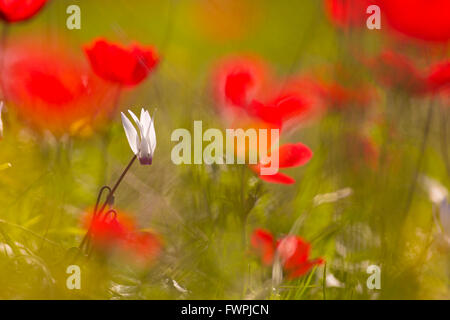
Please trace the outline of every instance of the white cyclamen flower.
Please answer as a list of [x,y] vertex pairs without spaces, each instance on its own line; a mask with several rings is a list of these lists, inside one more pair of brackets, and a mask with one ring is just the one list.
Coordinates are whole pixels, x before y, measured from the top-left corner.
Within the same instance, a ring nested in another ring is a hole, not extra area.
[[132,111],[128,110],[137,127],[137,130],[122,111],[121,114],[123,126],[130,146],[135,155],[137,156],[141,164],[146,165],[152,163],[153,154],[156,147],[156,136],[153,122],[148,111],[141,109],[140,120]]

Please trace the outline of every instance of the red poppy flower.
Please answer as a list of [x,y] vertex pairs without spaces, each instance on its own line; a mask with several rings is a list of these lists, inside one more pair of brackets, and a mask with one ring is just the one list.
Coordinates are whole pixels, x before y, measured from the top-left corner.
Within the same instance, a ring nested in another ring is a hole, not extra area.
[[215,96],[220,106],[232,106],[244,108],[251,102],[259,96],[267,82],[268,70],[267,66],[259,59],[254,57],[233,57],[222,60],[215,69],[213,77]]
[[46,4],[47,0],[0,0],[0,18],[8,22],[16,22],[26,20],[31,18]]
[[421,72],[408,57],[392,51],[387,50],[383,52],[369,64],[371,68],[380,81],[382,83],[386,86],[391,88],[403,90],[411,94],[421,94],[426,91],[427,87],[425,76]]
[[123,247],[125,255],[129,256],[131,259],[141,266],[145,266],[153,262],[160,254],[162,250],[162,244],[159,238],[155,234],[147,232],[135,232],[130,234],[128,238]]
[[91,223],[91,237],[94,247],[101,250],[110,250],[115,248],[122,243],[126,241],[134,229],[134,222],[122,213],[119,215],[111,214],[98,216],[92,220],[92,215],[86,215],[84,224],[87,229]]
[[311,248],[310,244],[305,241],[300,236],[290,235],[283,238],[278,242],[277,249],[278,251],[285,270],[288,272],[288,278],[294,278],[299,277],[304,275],[313,267],[324,263],[324,260],[321,258],[310,260],[309,259]]
[[303,276],[310,271],[313,267],[324,263],[324,259],[320,258],[310,260],[311,245],[300,237],[293,235],[289,235],[279,240],[275,243],[274,238],[270,232],[260,229],[258,229],[253,232],[251,240],[251,244],[261,257],[264,264],[269,265],[273,263],[274,258],[277,252],[284,270],[290,279]]
[[5,57],[5,63],[3,77],[5,93],[8,99],[14,106],[20,116],[36,128],[43,131],[48,130],[56,134],[71,133],[87,133],[92,124],[100,121],[110,107],[108,87],[94,77],[88,67],[69,54],[67,49],[63,47],[55,49],[45,49],[33,43],[15,43],[8,47]]
[[448,59],[438,63],[432,66],[430,71],[427,76],[427,81],[429,88],[433,91],[438,91],[446,89],[450,89],[450,60]]
[[446,42],[450,39],[450,1],[446,0],[379,0],[379,4],[381,8],[382,14],[386,19],[390,26],[401,33],[411,37],[427,41]]
[[296,81],[295,87],[290,81],[283,81],[279,84],[269,76],[268,67],[258,59],[254,58],[232,58],[226,60],[220,64],[215,73],[214,81],[215,85],[215,96],[218,102],[219,106],[233,118],[240,120],[246,117],[252,118],[257,122],[262,121],[273,127],[281,129],[282,125],[289,120],[310,114],[315,100],[304,94],[301,89],[312,88],[305,85],[306,81]]
[[[286,144],[280,147],[276,152],[278,155],[279,163],[278,168],[289,168],[301,166],[306,164],[312,157],[313,153],[308,147],[301,143],[295,144]],[[261,175],[261,167],[270,167],[270,163],[264,164],[260,164],[254,165],[250,165],[250,167],[254,172],[258,174],[259,178],[267,182],[273,183],[286,184],[291,184],[296,183],[294,179],[280,172],[273,175]]]
[[366,21],[369,15],[367,13],[367,8],[371,5],[377,2],[373,0],[325,0],[325,8],[331,20],[336,26],[341,27],[359,27],[361,28],[366,26]]
[[261,103],[255,100],[249,105],[248,110],[249,114],[260,119],[265,122],[273,125],[278,128],[282,128],[283,123],[295,117],[308,114],[311,108],[311,105],[309,101],[299,94],[294,93],[290,94],[286,94],[278,96],[272,101],[267,104]]
[[155,50],[153,47],[144,47],[134,44],[127,48],[121,46],[117,44],[111,43],[103,39],[98,39],[90,46],[85,47],[85,52],[90,62],[93,71],[100,77],[105,80],[126,86],[134,86],[141,82],[151,73],[158,63],[159,59]]
[[274,254],[275,252],[274,239],[273,235],[269,232],[265,230],[261,229],[256,229],[253,233],[251,237],[251,244],[253,248],[257,250],[262,259],[262,262],[267,265],[271,265],[273,262]]
[[105,254],[116,253],[121,257],[131,261],[137,265],[141,266],[145,266],[154,261],[155,258],[159,256],[162,248],[162,244],[158,236],[149,232],[141,232],[137,230],[134,220],[124,212],[118,211],[118,212],[103,214],[92,219],[92,214],[85,215],[84,225],[87,230],[91,226],[91,237],[93,248],[100,253]]

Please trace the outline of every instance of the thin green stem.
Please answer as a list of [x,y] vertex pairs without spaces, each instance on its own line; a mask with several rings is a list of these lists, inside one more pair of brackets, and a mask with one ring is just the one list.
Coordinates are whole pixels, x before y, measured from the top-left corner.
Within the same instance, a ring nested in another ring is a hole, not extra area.
[[[125,176],[137,158],[137,157],[138,156],[134,155],[114,185],[110,190],[108,194],[108,196],[100,209],[96,212],[94,212],[91,222],[91,224],[86,234],[82,240],[80,244],[79,249],[82,250],[85,246],[87,247],[89,243],[90,236],[92,231],[92,222],[94,218],[100,216],[103,212],[108,204],[111,204],[114,197],[114,194]],[[100,192],[99,196],[100,198],[101,194],[105,188],[103,186]]]

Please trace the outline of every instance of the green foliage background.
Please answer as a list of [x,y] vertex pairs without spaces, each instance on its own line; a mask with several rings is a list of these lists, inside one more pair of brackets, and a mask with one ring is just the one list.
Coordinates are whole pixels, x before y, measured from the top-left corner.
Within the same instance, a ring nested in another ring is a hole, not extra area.
[[[150,229],[162,234],[165,250],[159,261],[150,270],[135,270],[125,262],[82,261],[82,290],[66,289],[66,268],[71,262],[71,248],[78,246],[84,232],[80,224],[81,213],[94,204],[100,187],[114,182],[131,156],[119,118],[112,123],[110,144],[105,143],[103,131],[86,138],[55,139],[50,136],[37,136],[9,112],[3,115],[5,124],[4,138],[0,143],[0,163],[11,163],[11,167],[0,171],[0,297],[4,299],[232,299],[255,298],[286,299],[449,299],[449,248],[442,245],[433,219],[431,202],[415,178],[418,173],[429,175],[450,188],[450,181],[442,156],[442,119],[448,119],[449,109],[425,99],[415,99],[377,87],[381,97],[373,108],[398,129],[398,136],[390,138],[384,125],[367,128],[389,162],[381,161],[377,170],[370,169],[361,157],[349,157],[345,150],[353,144],[345,136],[365,124],[360,120],[364,111],[332,113],[284,138],[284,142],[302,141],[314,151],[314,158],[305,166],[288,171],[298,181],[294,186],[272,185],[259,181],[244,166],[175,166],[170,159],[171,148],[170,133],[177,128],[192,128],[194,120],[203,120],[203,126],[222,128],[210,95],[210,70],[216,60],[230,53],[256,53],[268,61],[280,76],[317,70],[326,65],[340,64],[352,71],[352,80],[364,79],[376,85],[373,80],[355,61],[350,48],[356,48],[368,54],[376,52],[382,44],[376,31],[359,34],[342,34],[333,27],[325,16],[321,1],[249,1],[256,12],[248,20],[249,28],[242,37],[226,40],[209,36],[198,22],[194,11],[199,1],[84,0],[80,1],[54,0],[32,21],[14,28],[9,41],[31,34],[50,47],[67,41],[81,57],[82,46],[98,36],[125,43],[131,40],[156,46],[162,57],[160,68],[142,85],[125,93],[119,106],[123,109],[157,108],[156,125],[158,145],[152,167],[134,166],[119,189],[115,201],[117,207],[135,215],[142,229]],[[332,274],[344,284],[342,288],[324,286],[322,266],[298,280],[285,280],[275,291],[271,290],[271,269],[263,266],[250,251],[249,236],[254,228],[266,228],[278,236],[288,233],[297,221],[296,233],[312,243],[314,255],[326,258],[326,274]],[[352,188],[354,194],[340,201],[315,206],[313,200],[317,194],[332,192],[346,187]],[[77,3],[81,8],[82,30],[66,29],[66,6]],[[366,267],[372,263],[381,267],[382,290],[368,290]],[[430,106],[433,110],[429,137],[423,151],[421,143]],[[173,284],[173,280],[188,291],[182,293]],[[12,248],[13,254],[6,254],[6,245]]]

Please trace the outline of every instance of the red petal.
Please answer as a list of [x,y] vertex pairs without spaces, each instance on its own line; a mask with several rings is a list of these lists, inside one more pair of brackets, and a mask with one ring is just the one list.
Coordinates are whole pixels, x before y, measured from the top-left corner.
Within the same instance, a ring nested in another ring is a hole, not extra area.
[[311,248],[309,243],[304,240],[300,237],[292,235],[286,237],[279,241],[277,248],[281,258],[284,262],[284,267],[288,269],[296,268],[298,266],[303,264],[308,260]]
[[148,264],[154,261],[158,257],[161,252],[162,248],[162,244],[158,237],[152,233],[146,232],[137,232],[132,234],[131,234],[123,249],[128,251],[129,254],[134,258],[136,262],[143,264]]
[[93,70],[97,75],[105,80],[129,86],[137,85],[145,79],[158,63],[158,57],[153,47],[141,47],[137,45],[126,48],[114,43],[110,43],[103,39],[99,39],[90,47],[86,47],[85,50]]
[[0,18],[1,18],[9,22],[15,22],[22,21],[28,19],[32,17],[46,4],[47,0],[18,0],[8,1],[2,0],[0,3]]
[[366,10],[369,5],[374,4],[374,0],[325,0],[325,7],[328,12],[329,16],[333,23],[339,27],[357,27],[362,28],[366,26],[366,20],[368,16],[366,13]]
[[372,67],[374,72],[383,84],[389,87],[400,88],[412,93],[423,93],[426,87],[425,78],[414,64],[408,57],[392,51],[384,51],[377,57],[375,62]]
[[450,60],[446,60],[432,67],[427,79],[430,87],[433,90],[438,90],[444,87],[449,86],[450,86]]
[[251,243],[252,247],[256,249],[261,254],[262,262],[267,265],[272,264],[274,255],[275,247],[273,235],[269,232],[265,230],[261,229],[256,229],[253,233],[251,237]]
[[310,105],[305,99],[298,95],[286,95],[288,96],[281,97],[277,99],[277,106],[280,110],[281,115],[284,121],[285,121],[293,117],[299,116],[299,115],[303,114],[309,110]]
[[252,57],[238,57],[236,58],[228,58],[221,62],[215,69],[213,78],[215,89],[215,95],[221,105],[230,105],[244,108],[256,97],[259,91],[266,80],[266,66],[258,58]]
[[423,40],[430,41],[445,42],[450,39],[450,20],[449,16],[450,8],[450,1],[446,0],[378,0],[383,15],[392,28],[408,36]]
[[304,275],[310,271],[314,266],[323,264],[324,262],[324,260],[320,258],[310,261],[308,261],[300,265],[295,269],[291,272],[289,273],[288,278],[292,279],[295,278],[300,277]]
[[279,108],[275,105],[267,105],[255,100],[253,100],[247,109],[249,114],[260,119],[265,122],[269,124],[276,125],[274,126],[281,129],[282,123],[282,114]]
[[292,178],[282,173],[278,172],[277,174],[271,175],[259,175],[259,178],[265,181],[270,183],[285,184],[291,184],[295,183],[295,180]]
[[313,152],[305,145],[301,143],[295,144],[286,144],[280,147],[278,151],[279,155],[279,168],[284,168],[295,167],[303,165],[307,163],[313,156]]

